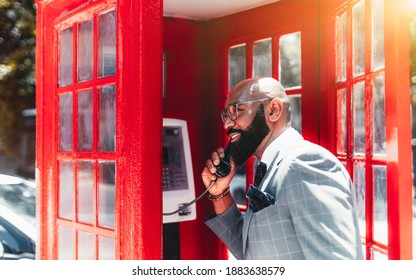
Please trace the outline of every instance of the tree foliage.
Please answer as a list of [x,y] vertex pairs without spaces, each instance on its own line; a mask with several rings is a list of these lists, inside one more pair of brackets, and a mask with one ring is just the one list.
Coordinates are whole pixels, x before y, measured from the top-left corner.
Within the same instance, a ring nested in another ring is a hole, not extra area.
[[36,18],[36,8],[33,0],[0,0],[0,103],[0,147],[4,152],[11,153],[16,149],[15,132],[20,121],[22,109],[33,108],[35,105],[35,50]]

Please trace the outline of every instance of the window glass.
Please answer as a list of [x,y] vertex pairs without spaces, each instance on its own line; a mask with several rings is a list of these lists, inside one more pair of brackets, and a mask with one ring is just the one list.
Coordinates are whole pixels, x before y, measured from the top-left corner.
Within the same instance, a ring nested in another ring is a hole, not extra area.
[[59,96],[59,151],[72,151],[73,121],[73,102],[72,93],[68,93],[60,95]]
[[77,58],[78,72],[78,80],[79,82],[91,80],[93,77],[93,20],[89,20],[79,24],[78,33],[78,54]]
[[74,242],[73,244],[74,238],[74,234],[73,230],[65,227],[58,227],[58,259],[61,260],[70,260],[74,259],[73,254]]
[[378,166],[374,165],[373,168],[374,194],[374,239],[388,246],[388,235],[387,212],[387,188],[386,190],[387,179],[386,166]]
[[385,84],[384,75],[378,75],[374,81],[373,86],[373,109],[374,113],[373,128],[373,154],[386,154],[386,121],[385,98]]
[[94,237],[91,233],[80,231],[78,231],[78,259],[81,260],[93,260],[95,259],[94,250]]
[[260,41],[256,42],[253,46],[253,77],[259,76],[266,77],[272,77],[272,40],[270,39]]
[[364,87],[364,81],[354,85],[353,88],[353,100],[354,114],[353,118],[354,126],[354,154],[363,154],[365,151],[365,110]]
[[73,213],[73,200],[74,202],[73,193],[73,166],[71,161],[60,161],[59,164],[59,217],[72,220],[74,216]]
[[98,76],[102,77],[114,75],[116,71],[116,13],[114,9],[99,16],[99,25],[98,44],[99,48],[98,53]]
[[359,162],[354,164],[354,182],[356,198],[357,210],[357,214],[359,222],[360,232],[361,236],[366,236],[366,221],[365,217],[366,213],[365,201],[366,193],[365,188],[366,190],[365,170],[365,166],[363,162]]
[[58,36],[59,51],[58,58],[58,84],[60,87],[72,84],[73,74],[73,31],[72,27],[70,27],[59,31]]
[[229,72],[229,88],[230,90],[239,82],[245,79],[246,77],[246,44],[238,46],[232,47],[229,50],[228,59],[229,69],[228,74]]
[[364,73],[364,64],[365,42],[365,20],[364,1],[359,1],[353,8],[353,34],[352,32],[353,39],[353,75],[356,76],[360,75]]
[[337,92],[337,111],[338,109],[337,116],[337,151],[342,153],[346,153],[348,151],[346,150],[347,144],[347,129],[346,108],[346,90],[345,88],[343,89],[339,89]]
[[102,260],[114,260],[115,258],[115,246],[114,241],[113,239],[101,236],[99,236],[99,259]]
[[93,209],[94,197],[94,187],[93,166],[93,162],[89,161],[79,161],[78,164],[78,208],[77,206],[78,212],[78,221],[93,224],[94,220],[93,221],[94,213]]
[[116,179],[115,170],[115,162],[99,162],[99,180],[98,184],[99,192],[98,211],[99,225],[102,226],[113,229],[115,225],[114,224],[115,216],[114,218],[115,202],[115,177]]
[[93,134],[93,101],[92,90],[84,91],[78,93],[78,150],[84,151],[88,150],[92,150]]
[[372,11],[372,19],[373,23],[372,36],[372,65],[373,71],[384,67],[384,0],[373,0]]
[[115,151],[116,126],[116,122],[115,118],[116,114],[115,92],[116,94],[115,86],[107,86],[99,89],[99,141],[98,146],[100,151]]
[[336,81],[346,81],[346,57],[347,35],[347,21],[346,12],[336,17],[336,73]]
[[301,35],[300,31],[295,33],[287,34],[280,37],[279,42],[279,79],[282,85],[286,88],[301,86]]
[[301,104],[301,95],[289,95],[288,97],[290,105],[291,113],[291,124],[293,128],[297,130],[301,135],[302,131],[302,123]]

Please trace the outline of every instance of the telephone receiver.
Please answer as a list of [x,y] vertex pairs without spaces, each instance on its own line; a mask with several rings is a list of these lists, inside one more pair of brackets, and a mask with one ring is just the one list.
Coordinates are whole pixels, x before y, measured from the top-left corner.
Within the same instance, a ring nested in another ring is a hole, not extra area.
[[215,173],[217,177],[221,178],[226,176],[230,173],[231,169],[230,162],[230,158],[231,140],[227,145],[224,151],[224,158],[220,159],[220,161],[219,165],[216,166],[216,173]]

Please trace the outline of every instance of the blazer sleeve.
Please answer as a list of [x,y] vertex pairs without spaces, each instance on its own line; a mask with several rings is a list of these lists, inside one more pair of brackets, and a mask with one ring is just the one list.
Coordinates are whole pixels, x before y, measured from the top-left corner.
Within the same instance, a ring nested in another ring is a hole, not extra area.
[[296,233],[303,251],[307,259],[362,259],[361,239],[359,232],[355,206],[351,189],[351,182],[344,167],[332,154],[325,150],[315,150],[309,148],[307,153],[299,153],[291,159],[287,167],[284,185],[286,198]]
[[244,219],[241,213],[237,207],[234,203],[230,208],[220,215],[214,215],[208,218],[205,223],[225,244],[236,259],[243,259],[242,231]]

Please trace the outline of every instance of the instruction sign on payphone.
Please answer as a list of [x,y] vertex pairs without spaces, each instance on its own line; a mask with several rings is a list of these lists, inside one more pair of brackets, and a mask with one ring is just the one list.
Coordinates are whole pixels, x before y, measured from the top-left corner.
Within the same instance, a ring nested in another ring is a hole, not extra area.
[[[195,193],[189,139],[186,121],[176,119],[164,118],[163,123],[162,169],[163,201],[163,213],[173,212],[195,198]],[[167,223],[184,221],[196,219],[196,211],[195,204],[185,208],[173,215],[167,215],[163,216],[163,222]]]

